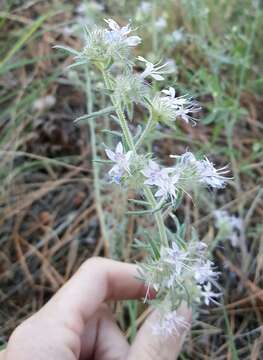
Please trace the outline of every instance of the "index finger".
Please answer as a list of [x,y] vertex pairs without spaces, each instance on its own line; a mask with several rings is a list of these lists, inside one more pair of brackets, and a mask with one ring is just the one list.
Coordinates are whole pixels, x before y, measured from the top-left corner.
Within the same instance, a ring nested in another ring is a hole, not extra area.
[[72,317],[74,317],[74,324],[77,317],[80,333],[90,316],[97,310],[101,303],[107,300],[117,300],[141,298],[145,295],[146,291],[144,283],[138,279],[138,269],[136,265],[128,264],[115,261],[103,258],[91,258],[82,265],[76,273],[55,295],[40,312],[47,311],[57,318],[62,318],[64,322],[68,319],[69,323],[72,323]]

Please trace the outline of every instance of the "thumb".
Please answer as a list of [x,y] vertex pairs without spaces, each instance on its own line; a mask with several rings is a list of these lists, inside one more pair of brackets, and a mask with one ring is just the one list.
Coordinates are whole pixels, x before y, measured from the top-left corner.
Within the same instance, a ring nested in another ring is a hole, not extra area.
[[[167,336],[155,335],[152,328],[160,321],[159,314],[157,310],[156,310],[151,313],[142,326],[139,331],[130,349],[129,354],[127,360],[176,360],[180,352],[187,333],[190,327],[180,327],[177,333],[167,334]],[[191,320],[191,310],[187,308],[186,304],[182,304],[177,311],[178,315],[183,316],[185,320],[190,326]]]

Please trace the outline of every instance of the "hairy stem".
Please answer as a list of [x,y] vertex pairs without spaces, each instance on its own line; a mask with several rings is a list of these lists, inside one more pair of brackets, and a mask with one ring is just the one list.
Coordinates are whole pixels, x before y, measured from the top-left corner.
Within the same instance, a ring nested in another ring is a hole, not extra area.
[[[113,95],[111,96],[110,96],[113,106],[114,106],[123,132],[124,138],[130,150],[136,151],[135,150],[135,148],[132,136],[129,129],[125,116],[121,108],[121,107],[116,100]],[[103,78],[107,89],[112,90],[110,79],[106,71],[102,70]]]
[[[165,226],[162,215],[160,211],[159,211],[154,214],[155,218],[158,228],[161,241],[162,244],[166,246],[169,246],[168,240],[166,232]],[[156,208],[157,204],[156,200],[151,190],[148,186],[145,186],[144,189],[144,193],[147,200],[151,205],[152,209]]]
[[[104,244],[104,252],[106,257],[110,256],[109,255],[109,239],[105,221],[104,213],[103,211],[101,197],[100,186],[100,182],[98,165],[95,161],[97,156],[96,137],[94,120],[90,118],[89,125],[91,139],[91,143],[93,166],[93,179],[96,209],[99,220],[102,236]],[[93,109],[93,100],[91,88],[91,81],[90,76],[88,70],[86,72],[86,81],[87,103],[87,107],[88,113],[92,113]]]
[[[130,132],[125,115],[119,104],[116,101],[112,95],[111,100],[116,110],[117,115],[122,129],[125,140],[130,150],[134,151],[136,154],[136,147],[134,143],[133,138]],[[166,231],[165,226],[161,212],[156,212],[154,215],[158,227],[161,244],[168,246],[168,240]],[[150,187],[148,186],[144,186],[144,193],[147,200],[154,210],[158,205],[158,204],[154,196]],[[111,90],[111,86],[110,79],[108,75],[105,71],[102,71],[106,87]],[[150,119],[148,123],[150,128]],[[146,134],[145,133],[142,140],[143,140]],[[148,134],[149,127],[147,131]],[[140,139],[138,140],[141,143]]]

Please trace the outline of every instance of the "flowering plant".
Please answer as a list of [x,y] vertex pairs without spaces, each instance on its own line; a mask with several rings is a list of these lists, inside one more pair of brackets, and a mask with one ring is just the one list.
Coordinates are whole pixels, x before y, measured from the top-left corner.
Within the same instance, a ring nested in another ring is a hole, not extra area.
[[[188,326],[185,319],[178,315],[177,310],[181,303],[185,302],[194,309],[203,301],[207,305],[218,302],[219,293],[213,291],[211,286],[218,287],[216,280],[219,273],[215,270],[213,262],[208,259],[207,245],[198,239],[196,232],[192,229],[190,239],[186,240],[185,227],[177,222],[177,233],[172,233],[166,226],[164,220],[164,210],[168,208],[174,210],[178,206],[183,195],[198,187],[224,188],[226,181],[226,167],[217,170],[207,158],[197,159],[190,151],[180,155],[169,155],[175,160],[172,167],[163,167],[151,153],[145,153],[145,142],[157,126],[173,126],[178,119],[195,124],[196,120],[194,116],[200,109],[199,105],[186,95],[177,96],[173,86],[156,93],[150,81],[162,81],[164,74],[170,73],[169,64],[152,63],[141,56],[135,58],[130,50],[141,43],[139,36],[131,35],[134,31],[129,24],[121,27],[113,19],[106,19],[108,28],[96,27],[90,30],[85,27],[85,45],[81,51],[62,46],[58,46],[74,55],[75,62],[72,66],[85,65],[89,71],[92,67],[100,73],[104,81],[105,91],[111,100],[112,106],[80,118],[90,119],[99,115],[104,115],[115,112],[113,118],[119,125],[122,133],[114,133],[118,138],[115,150],[106,147],[106,155],[112,166],[109,170],[108,175],[111,181],[119,186],[129,186],[135,190],[140,199],[133,199],[133,203],[143,206],[143,210],[129,212],[135,214],[151,214],[155,219],[158,233],[150,236],[149,242],[137,241],[137,245],[147,250],[148,256],[144,262],[140,264],[140,275],[149,290],[153,288],[157,296],[150,302],[159,309],[160,321],[153,330],[157,334],[178,333],[180,327]],[[145,127],[135,133],[128,120],[136,103],[142,105],[149,115]],[[142,62],[146,67],[140,72],[136,71]]]

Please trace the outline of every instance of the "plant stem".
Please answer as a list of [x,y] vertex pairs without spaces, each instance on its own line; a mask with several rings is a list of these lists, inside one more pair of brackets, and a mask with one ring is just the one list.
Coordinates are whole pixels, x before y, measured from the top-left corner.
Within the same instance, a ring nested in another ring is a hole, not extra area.
[[135,147],[132,136],[129,129],[125,116],[119,104],[118,105],[114,98],[113,97],[112,101],[114,106],[116,110],[117,115],[119,119],[120,123],[123,133],[125,140],[130,150],[135,151]]
[[[135,148],[132,136],[129,129],[125,116],[121,108],[121,107],[116,100],[112,94],[110,97],[113,105],[115,108],[118,118],[120,122],[120,125],[122,129],[125,140],[130,150],[136,151],[135,150]],[[106,87],[110,90],[112,90],[111,86],[110,79],[106,71],[102,70],[103,76],[105,83]]]
[[[134,144],[133,138],[130,132],[125,115],[121,107],[116,101],[112,95],[111,100],[116,110],[117,115],[122,129],[125,140],[130,150],[136,153],[136,147]],[[162,216],[160,212],[156,212],[154,215],[158,227],[160,238],[161,244],[168,246],[168,240],[167,236],[164,222]],[[158,204],[154,196],[153,196],[151,188],[148,186],[144,186],[144,193],[147,200],[150,204],[153,210],[158,206]],[[104,71],[102,71],[106,87],[111,90],[111,86],[110,81],[108,74]],[[148,133],[148,127],[150,127],[151,119],[150,119],[146,126],[145,130],[142,135],[144,139],[145,135],[146,128]],[[138,141],[141,143],[140,138]]]
[[[107,232],[104,214],[102,206],[101,195],[100,191],[99,170],[98,165],[95,161],[97,156],[96,139],[94,120],[90,118],[89,125],[91,140],[92,157],[93,175],[93,181],[95,193],[95,201],[96,209],[99,220],[102,236],[104,244],[104,253],[107,258],[109,255],[109,248],[110,250],[108,232]],[[93,100],[91,88],[91,81],[90,76],[88,70],[86,72],[86,80],[87,102],[87,107],[88,113],[92,113],[93,109]]]
[[[161,212],[159,211],[154,214],[155,218],[158,228],[161,241],[162,244],[166,246],[169,246],[168,240],[166,232],[165,226]],[[156,208],[157,204],[156,200],[153,195],[151,189],[147,186],[145,186],[144,189],[144,193],[147,200],[151,205],[152,208]]]

